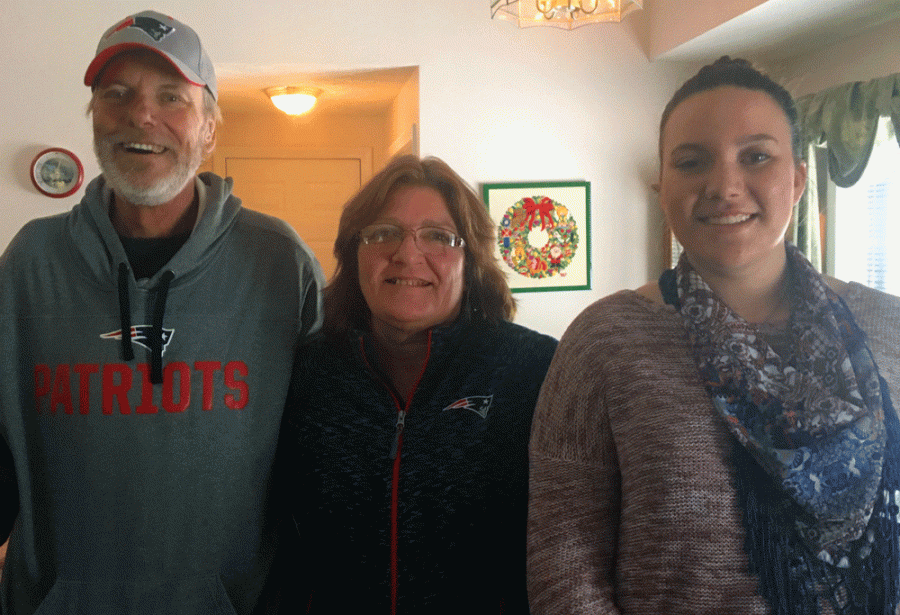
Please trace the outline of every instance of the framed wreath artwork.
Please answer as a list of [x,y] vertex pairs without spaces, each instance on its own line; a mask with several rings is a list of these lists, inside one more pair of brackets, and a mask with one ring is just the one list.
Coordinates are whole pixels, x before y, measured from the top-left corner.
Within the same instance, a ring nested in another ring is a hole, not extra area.
[[583,181],[512,183],[492,183],[483,185],[483,198],[496,227],[496,254],[513,292],[527,292],[573,290],[590,290],[590,183]]

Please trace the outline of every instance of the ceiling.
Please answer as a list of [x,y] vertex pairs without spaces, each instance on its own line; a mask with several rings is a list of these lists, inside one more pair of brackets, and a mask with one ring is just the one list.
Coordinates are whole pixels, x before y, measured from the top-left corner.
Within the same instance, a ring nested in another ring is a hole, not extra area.
[[831,42],[835,42],[900,18],[900,0],[767,0],[755,8],[661,55],[657,59],[689,61],[708,61],[725,54],[736,56],[748,56],[763,60],[775,61],[809,52]]
[[[658,56],[655,60],[669,60],[707,62],[725,54],[755,58],[764,61],[777,61],[821,48],[826,42],[835,42],[900,18],[900,0],[766,0],[756,7]],[[408,80],[417,78],[417,67],[327,72],[306,72],[280,67],[265,68],[227,65],[216,68],[219,76],[220,105],[225,113],[280,114],[263,92],[268,87],[283,85],[316,87],[324,91],[313,113],[335,113],[376,114],[386,111]],[[653,11],[651,3],[645,10]]]
[[276,86],[304,86],[317,88],[323,91],[314,110],[315,113],[374,114],[382,113],[388,109],[406,83],[417,76],[418,69],[414,67],[316,73],[274,68],[263,71],[237,66],[224,66],[217,69],[220,106],[225,114],[237,113],[281,115],[283,113],[274,107],[264,92],[265,88]]

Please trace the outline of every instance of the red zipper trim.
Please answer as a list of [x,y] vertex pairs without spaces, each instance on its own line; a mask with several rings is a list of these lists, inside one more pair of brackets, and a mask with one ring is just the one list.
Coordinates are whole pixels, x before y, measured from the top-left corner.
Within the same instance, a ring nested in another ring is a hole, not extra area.
[[392,491],[391,502],[391,525],[390,548],[390,582],[391,604],[391,615],[396,615],[397,610],[398,588],[398,505],[398,492],[400,469],[400,464],[403,436],[401,431],[398,443],[397,442],[396,454],[393,465]]
[[[399,509],[399,487],[400,467],[403,439],[403,429],[401,421],[408,415],[412,400],[424,374],[430,358],[432,335],[429,329],[426,355],[421,371],[408,397],[402,405],[390,386],[386,386],[397,408],[397,426],[395,455],[393,460],[391,506],[390,516],[391,520],[390,551],[390,579],[391,615],[396,615],[397,609],[398,587],[398,577]],[[366,358],[363,342],[363,338],[360,338],[360,347],[363,357],[370,369],[373,369]]]
[[[428,330],[428,335],[426,356],[420,373],[409,395],[402,406],[392,387],[384,383],[397,408],[397,428],[392,476],[391,510],[390,567],[391,615],[396,615],[397,609],[398,587],[398,578],[399,508],[399,487],[400,465],[403,440],[403,429],[401,425],[401,414],[404,421],[408,414],[413,397],[423,377],[429,361],[432,344],[432,331]],[[360,336],[360,347],[361,355],[367,366],[378,376],[378,371],[373,369],[366,356],[364,345],[364,338]]]

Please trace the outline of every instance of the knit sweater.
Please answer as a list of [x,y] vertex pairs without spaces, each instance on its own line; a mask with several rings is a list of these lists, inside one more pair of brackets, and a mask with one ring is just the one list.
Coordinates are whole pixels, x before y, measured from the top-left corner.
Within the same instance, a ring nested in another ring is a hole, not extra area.
[[[770,611],[766,602],[757,592],[757,580],[749,571],[744,548],[744,529],[729,463],[732,439],[701,383],[680,317],[671,306],[654,302],[632,291],[622,291],[594,303],[575,319],[563,337],[540,394],[533,423],[528,538],[528,582],[532,613],[547,614],[761,614]],[[896,401],[900,380],[900,299],[852,283],[839,289],[868,338],[870,347]]]

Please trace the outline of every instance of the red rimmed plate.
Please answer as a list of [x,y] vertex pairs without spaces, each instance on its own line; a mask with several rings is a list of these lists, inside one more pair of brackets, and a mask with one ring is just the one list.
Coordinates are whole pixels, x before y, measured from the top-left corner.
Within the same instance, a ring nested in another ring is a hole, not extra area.
[[31,178],[34,185],[41,193],[54,198],[61,198],[69,196],[78,190],[82,184],[84,177],[83,167],[77,156],[68,150],[60,148],[49,148],[39,153],[33,160],[31,170]]

